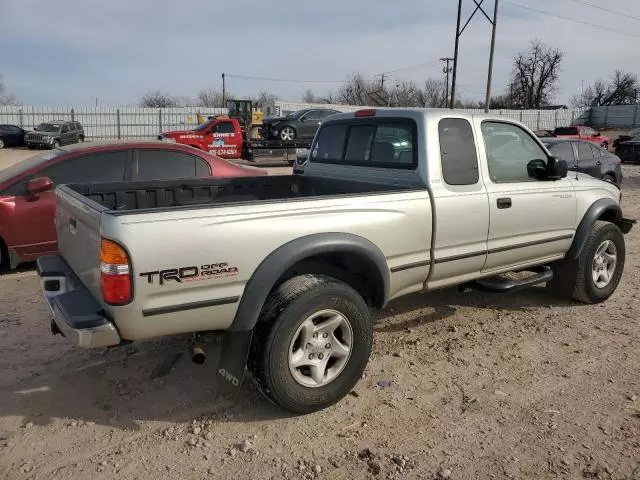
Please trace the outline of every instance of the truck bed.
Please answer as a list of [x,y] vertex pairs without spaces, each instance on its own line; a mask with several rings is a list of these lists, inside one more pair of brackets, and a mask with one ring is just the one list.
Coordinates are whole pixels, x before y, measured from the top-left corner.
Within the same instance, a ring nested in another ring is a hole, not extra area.
[[94,184],[78,184],[66,185],[69,189],[99,204],[110,211],[119,212],[127,212],[161,208],[175,208],[186,207],[193,208],[234,203],[245,203],[301,199],[313,197],[366,195],[377,193],[382,194],[410,190],[414,188],[390,185],[294,175],[275,175],[262,177],[244,177],[224,179],[199,179],[139,182],[125,182]]

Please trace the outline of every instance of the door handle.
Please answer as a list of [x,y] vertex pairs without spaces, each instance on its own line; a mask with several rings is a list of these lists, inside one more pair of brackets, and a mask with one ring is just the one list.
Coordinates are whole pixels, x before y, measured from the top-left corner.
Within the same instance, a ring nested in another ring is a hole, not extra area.
[[69,221],[70,232],[75,235],[76,231],[76,226],[77,224],[75,219],[74,218],[70,218]]
[[512,204],[512,199],[508,197],[504,198],[498,198],[497,201],[497,205],[498,209],[502,209],[511,208]]
[[602,162],[601,161],[597,161],[596,164],[597,166],[601,166],[602,164]]

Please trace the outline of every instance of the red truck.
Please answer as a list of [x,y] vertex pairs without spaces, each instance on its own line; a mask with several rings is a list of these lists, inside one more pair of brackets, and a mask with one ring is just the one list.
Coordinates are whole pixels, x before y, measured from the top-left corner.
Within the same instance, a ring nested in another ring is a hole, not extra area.
[[158,136],[158,139],[166,142],[183,144],[191,146],[210,153],[222,158],[231,159],[242,158],[246,156],[247,150],[247,145],[244,132],[239,121],[235,118],[215,117],[210,117],[207,121],[191,130],[181,130],[165,132]]
[[585,126],[571,126],[567,127],[558,127],[553,132],[554,137],[575,139],[589,141],[600,145],[603,149],[608,150],[610,143],[611,145],[610,138],[603,135],[599,132],[595,131],[593,128]]

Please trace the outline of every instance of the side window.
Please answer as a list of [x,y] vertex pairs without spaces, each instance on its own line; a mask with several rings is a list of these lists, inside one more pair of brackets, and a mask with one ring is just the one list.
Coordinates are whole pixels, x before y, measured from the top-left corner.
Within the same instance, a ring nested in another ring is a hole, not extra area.
[[571,142],[558,142],[560,143],[553,144],[550,150],[553,156],[566,161],[569,166],[575,165],[575,157]]
[[479,180],[478,164],[473,132],[470,124],[467,120],[461,119],[450,118],[439,121],[439,133],[441,160],[443,178],[446,183],[450,185],[475,185]]
[[590,144],[592,151],[594,157],[597,158],[604,156],[605,154],[604,150],[597,146],[598,145]]
[[70,122],[68,125],[69,131],[74,132],[76,131],[76,127],[74,122]]
[[69,126],[66,124],[62,125],[60,132],[63,134],[69,132]]
[[211,176],[212,174],[210,165],[206,162],[200,159],[201,158],[194,157],[195,159],[195,171],[196,169],[195,175],[198,177],[202,177]]
[[213,133],[223,134],[234,133],[234,127],[232,122],[222,122],[217,124],[214,128]]
[[579,161],[584,162],[588,162],[594,159],[593,151],[589,143],[585,142],[576,142],[578,157]]
[[325,118],[321,111],[315,110],[311,110],[303,116],[304,120],[305,121],[309,122],[310,121],[319,121]]
[[138,150],[138,159],[136,181],[161,180],[194,177],[196,172],[195,161],[195,157],[181,152],[157,150]]
[[371,158],[371,162],[376,166],[383,166],[382,163],[392,167],[412,168],[415,164],[414,153],[414,136],[412,127],[407,124],[400,124],[390,125],[382,124],[377,126],[376,133],[372,149]]
[[334,124],[323,127],[320,131],[311,153],[311,160],[319,162],[340,162],[342,159],[347,130],[347,125],[343,124]]
[[547,155],[540,145],[524,130],[515,124],[489,121],[484,121],[482,125],[482,132],[484,140],[490,177],[494,183],[505,183],[535,181],[535,178],[529,176],[527,166],[533,160],[542,160],[547,162]]
[[50,178],[54,184],[110,182],[123,181],[124,177],[126,158],[127,151],[120,151],[116,152],[107,152],[81,156],[62,161],[44,169],[33,177],[38,177],[45,176]]

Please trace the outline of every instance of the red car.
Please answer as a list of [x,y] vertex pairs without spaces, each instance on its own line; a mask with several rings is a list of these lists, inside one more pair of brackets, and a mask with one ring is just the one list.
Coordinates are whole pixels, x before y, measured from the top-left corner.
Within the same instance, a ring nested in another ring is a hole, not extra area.
[[603,135],[599,132],[595,131],[593,128],[585,126],[571,126],[567,127],[558,127],[553,132],[554,137],[589,141],[597,144],[607,151],[611,143],[610,138]]
[[234,159],[235,158],[242,158],[244,143],[244,138],[241,126],[237,119],[212,117],[202,124],[191,130],[167,131],[158,136],[158,139],[167,142],[174,142],[191,146],[218,156],[222,158]]
[[230,177],[267,175],[265,171],[255,167],[239,166],[207,153],[185,145],[154,142],[131,142],[104,144],[81,144],[48,151],[17,163],[4,170],[0,170],[0,267],[15,268],[18,264],[35,260],[38,256],[57,252],[56,232],[54,224],[55,204],[54,186],[58,184],[82,182],[139,181],[196,177]]

